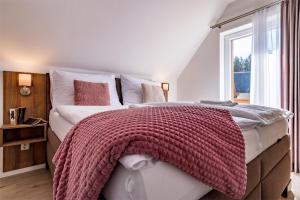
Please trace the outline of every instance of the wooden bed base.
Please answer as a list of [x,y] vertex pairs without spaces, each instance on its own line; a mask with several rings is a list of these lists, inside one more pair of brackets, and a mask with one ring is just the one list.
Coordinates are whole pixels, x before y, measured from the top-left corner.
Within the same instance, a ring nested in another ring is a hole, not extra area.
[[[279,140],[273,145],[263,152],[256,158],[247,165],[247,177],[248,175],[247,188],[246,193],[243,199],[252,200],[277,200],[286,188],[290,180],[290,159],[289,140],[289,136],[285,136]],[[52,159],[60,144],[61,143],[54,132],[49,127],[47,137],[48,140],[47,145],[47,166],[53,176],[55,167],[52,163]],[[213,190],[199,200],[231,200],[221,193],[215,190]]]

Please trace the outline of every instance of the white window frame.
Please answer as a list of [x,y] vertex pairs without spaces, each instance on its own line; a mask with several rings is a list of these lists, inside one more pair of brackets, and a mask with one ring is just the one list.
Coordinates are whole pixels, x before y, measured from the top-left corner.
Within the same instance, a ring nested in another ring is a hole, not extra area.
[[231,100],[233,99],[232,94],[232,45],[232,40],[233,40],[244,37],[248,35],[252,35],[253,33],[253,27],[252,23],[250,23],[245,25],[225,31],[220,33],[220,100],[224,101],[227,100]]

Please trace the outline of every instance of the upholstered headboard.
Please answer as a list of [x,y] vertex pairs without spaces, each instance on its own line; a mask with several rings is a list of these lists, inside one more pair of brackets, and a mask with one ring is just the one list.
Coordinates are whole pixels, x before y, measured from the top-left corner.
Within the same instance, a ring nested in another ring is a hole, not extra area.
[[[46,120],[49,120],[49,117],[50,111],[52,107],[50,96],[50,76],[48,72],[46,75]],[[121,82],[120,78],[117,78],[115,79],[116,83],[116,88],[119,99],[120,102],[123,103],[123,101],[121,89]]]

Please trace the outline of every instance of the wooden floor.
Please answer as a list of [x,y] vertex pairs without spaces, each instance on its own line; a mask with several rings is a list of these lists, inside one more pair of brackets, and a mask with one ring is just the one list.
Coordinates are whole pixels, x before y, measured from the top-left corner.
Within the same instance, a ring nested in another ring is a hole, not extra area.
[[[49,172],[44,169],[43,170],[39,170],[18,175],[4,178],[0,179],[0,200],[52,200],[52,180]],[[288,200],[300,200],[300,174],[296,175],[297,174],[292,174],[292,179],[291,190],[289,194]],[[283,197],[279,200],[285,200]]]
[[44,169],[40,170],[35,171],[0,179],[0,200],[52,200],[52,180],[49,171]]

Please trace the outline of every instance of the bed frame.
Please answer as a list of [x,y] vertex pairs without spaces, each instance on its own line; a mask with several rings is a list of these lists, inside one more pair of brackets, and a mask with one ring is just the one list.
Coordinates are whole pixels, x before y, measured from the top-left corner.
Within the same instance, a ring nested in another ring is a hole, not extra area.
[[[290,141],[289,136],[285,136],[280,139],[274,144],[249,163],[247,165],[247,188],[243,199],[252,200],[277,200],[280,196],[287,197],[287,187],[290,181],[291,168],[290,149]],[[60,141],[49,126],[47,136],[47,167],[50,171],[53,177],[55,167],[52,163],[52,159],[60,144]],[[230,200],[230,198],[215,190],[213,190],[207,194],[199,200]],[[46,74],[46,102],[47,120],[48,120],[50,111],[52,107],[50,99],[50,83],[49,74]],[[121,104],[122,102],[121,83],[119,78],[116,78],[116,88]]]

